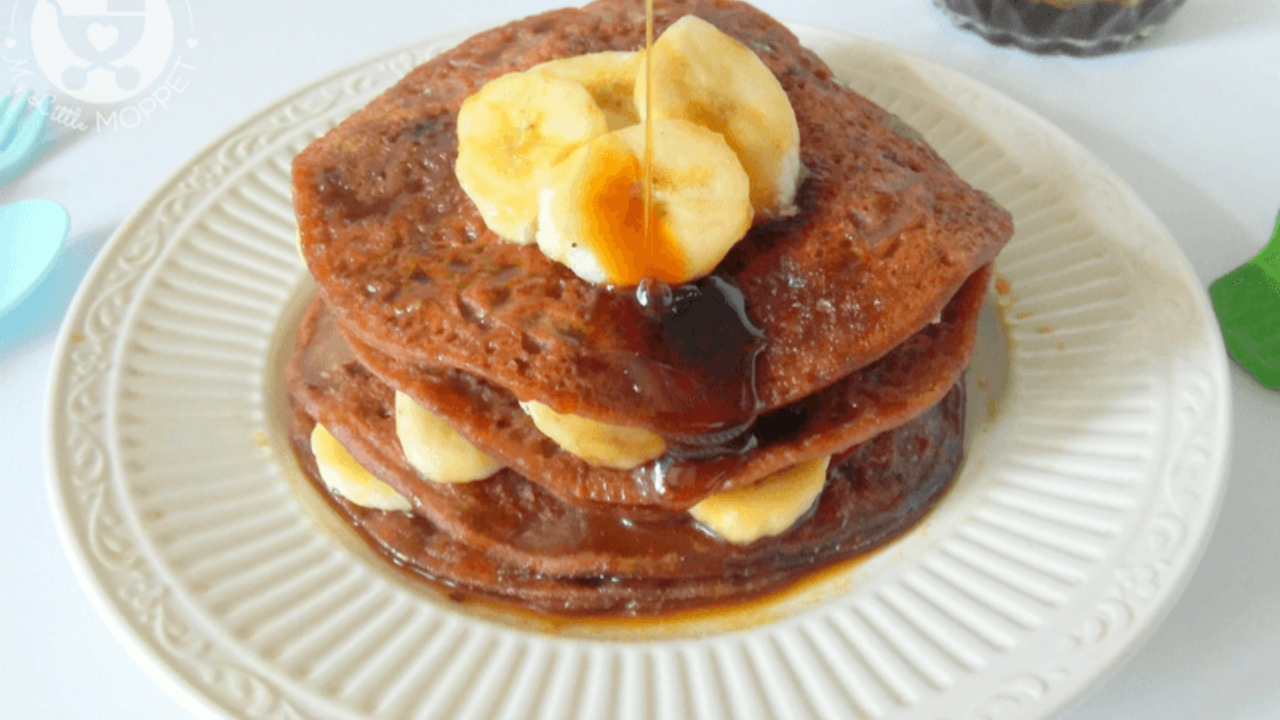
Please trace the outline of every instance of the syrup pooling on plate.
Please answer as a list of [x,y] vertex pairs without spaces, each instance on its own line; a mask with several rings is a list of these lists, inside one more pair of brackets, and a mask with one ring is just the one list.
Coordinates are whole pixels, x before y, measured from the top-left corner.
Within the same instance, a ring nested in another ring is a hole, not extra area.
[[[464,593],[518,600],[526,607],[559,614],[652,613],[747,598],[778,589],[805,572],[855,556],[907,530],[946,490],[962,456],[963,383],[952,388],[946,399],[913,420],[833,458],[832,476],[810,516],[820,519],[743,546],[716,539],[684,512],[646,521],[564,505],[514,473],[503,472],[484,482],[455,485],[421,484],[407,467],[386,477],[415,499],[415,514],[375,512],[340,501],[339,506],[377,548],[397,564]],[[343,385],[326,390],[299,388],[303,406],[328,393],[339,402],[365,403],[355,386]],[[303,438],[312,430],[309,412],[297,413],[294,437],[305,465],[315,468]],[[355,443],[370,442],[369,436],[359,433]],[[389,388],[381,393],[389,403]]]

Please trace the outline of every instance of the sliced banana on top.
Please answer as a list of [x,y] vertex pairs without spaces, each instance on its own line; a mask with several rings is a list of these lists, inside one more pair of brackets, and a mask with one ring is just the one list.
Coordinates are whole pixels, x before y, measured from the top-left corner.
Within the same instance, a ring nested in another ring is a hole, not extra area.
[[[767,218],[786,216],[795,213],[794,200],[801,173],[799,130],[793,108],[779,81],[755,53],[705,20],[687,15],[668,27],[649,50],[654,91],[649,103],[655,119],[685,119],[722,134],[739,157],[751,181],[751,202],[757,213]],[[642,119],[645,113],[647,84],[642,70],[636,79],[635,104]]]
[[[591,282],[628,286],[650,276],[678,284],[709,274],[754,221],[794,214],[794,200],[801,173],[798,126],[789,99],[778,80],[753,52],[706,21],[689,15],[670,26],[648,52],[648,73],[643,52],[603,52],[555,60],[493,80],[464,102],[458,117],[458,180],[493,232],[518,244],[536,241],[543,252]],[[653,114],[653,211],[647,218],[644,210],[645,100]],[[745,177],[747,219],[744,225],[737,187]],[[654,89],[649,98],[646,77],[651,77]]]
[[763,537],[777,535],[787,530],[812,507],[825,485],[830,456],[803,462],[768,476],[760,481],[707,497],[689,509],[690,514],[700,523],[722,538],[738,544],[748,544]]
[[474,481],[490,477],[502,467],[500,463],[473,445],[442,420],[404,393],[397,391],[395,395],[396,432],[406,459],[423,477],[435,482],[453,483]]
[[545,255],[564,264],[588,282],[635,285],[647,276],[678,284],[710,273],[749,228],[753,218],[748,177],[734,152],[719,134],[683,120],[666,120],[653,123],[651,229],[646,241],[643,190],[644,125],[636,125],[600,137],[573,153],[553,174],[540,199],[536,242]]
[[535,401],[528,401],[519,403],[538,429],[565,450],[593,465],[619,469],[635,468],[666,453],[666,442],[659,436],[646,429],[613,425],[575,415],[558,413],[546,405]]
[[375,476],[358,462],[340,442],[322,425],[318,423],[314,426],[310,439],[311,448],[316,460],[320,477],[331,491],[353,503],[364,507],[388,511],[409,511],[412,507],[411,502]]
[[505,240],[525,244],[533,241],[539,191],[546,185],[552,169],[583,144],[608,131],[608,118],[582,84],[538,73],[515,72],[494,79],[463,102],[457,118],[458,154],[455,170],[460,185],[479,210],[487,226]]
[[576,82],[586,89],[607,118],[609,130],[617,130],[638,123],[640,118],[634,103],[634,86],[638,72],[642,72],[642,54],[636,52],[608,51],[558,59],[542,63],[532,68],[528,72]]

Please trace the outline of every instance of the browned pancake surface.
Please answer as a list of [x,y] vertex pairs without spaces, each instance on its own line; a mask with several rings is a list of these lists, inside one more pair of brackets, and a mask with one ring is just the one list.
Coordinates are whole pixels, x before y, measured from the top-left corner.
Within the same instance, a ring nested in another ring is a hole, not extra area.
[[[397,361],[356,341],[352,343],[356,358],[379,378],[411,396],[487,452],[562,499],[581,506],[608,505],[627,515],[642,515],[649,509],[683,509],[716,492],[744,485],[801,461],[839,452],[910,419],[938,401],[957,380],[970,359],[979,315],[992,272],[987,266],[971,277],[943,312],[938,323],[930,324],[881,359],[812,395],[759,418],[748,433],[732,440],[729,448],[676,448],[673,453],[629,471],[594,467],[555,445],[532,424],[509,391],[455,368]],[[336,331],[316,308],[304,328],[305,337]]]
[[[963,384],[957,384],[941,402],[915,419],[834,459],[827,483],[813,511],[785,533],[747,545],[733,545],[706,534],[683,512],[659,521],[625,521],[609,514],[582,511],[560,503],[509,470],[485,481],[445,487],[417,479],[407,467],[392,470],[370,463],[388,482],[404,488],[416,504],[416,514],[367,510],[336,499],[335,504],[377,549],[397,563],[445,587],[515,603],[536,611],[578,616],[583,614],[646,615],[726,601],[738,601],[783,587],[811,571],[873,550],[914,525],[948,489],[962,459]],[[320,419],[359,453],[359,440],[380,420],[350,415],[325,407]],[[304,468],[321,489],[308,439],[313,420],[301,404],[295,413],[293,441]]]
[[[586,7],[543,14],[478,36],[424,65],[300,155],[294,166],[295,197],[303,250],[324,297],[355,336],[395,359],[458,367],[557,410],[679,434],[697,434],[728,427],[805,397],[879,358],[930,322],[970,274],[991,260],[1012,233],[1008,215],[959,179],[927,146],[899,132],[887,113],[837,83],[826,66],[781,25],[748,6],[716,0],[656,4],[658,31],[687,12],[702,16],[756,51],[781,81],[797,112],[806,177],[798,193],[796,218],[755,227],[718,268],[716,276],[741,291],[748,317],[767,339],[754,365],[745,357],[741,392],[726,392],[723,367],[706,367],[638,306],[631,294],[585,283],[532,247],[505,243],[489,232],[454,178],[456,112],[463,99],[491,78],[557,57],[609,49],[633,50],[643,45],[642,5],[636,0],[604,0]],[[727,332],[724,345],[743,344],[713,312],[692,337]]]

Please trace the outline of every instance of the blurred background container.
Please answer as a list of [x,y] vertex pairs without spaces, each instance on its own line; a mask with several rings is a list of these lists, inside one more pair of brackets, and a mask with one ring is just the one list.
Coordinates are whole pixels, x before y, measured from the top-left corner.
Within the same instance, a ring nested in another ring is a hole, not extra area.
[[1186,0],[933,0],[958,27],[977,33],[994,44],[1015,46],[1036,53],[1094,56],[1128,49],[1155,33]]

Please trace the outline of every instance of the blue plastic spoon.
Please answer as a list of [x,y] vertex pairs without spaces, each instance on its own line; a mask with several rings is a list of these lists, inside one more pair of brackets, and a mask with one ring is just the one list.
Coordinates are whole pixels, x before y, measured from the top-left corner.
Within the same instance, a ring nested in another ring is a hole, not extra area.
[[67,212],[55,202],[35,199],[12,203],[0,208],[0,318],[23,301],[48,274],[64,247],[69,233],[69,218]]

